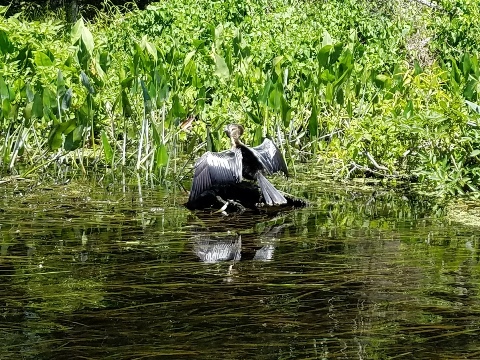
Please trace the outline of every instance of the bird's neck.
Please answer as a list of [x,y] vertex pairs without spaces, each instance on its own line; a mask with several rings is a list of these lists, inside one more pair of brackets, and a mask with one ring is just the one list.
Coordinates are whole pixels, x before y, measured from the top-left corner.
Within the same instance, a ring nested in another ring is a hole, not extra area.
[[232,148],[235,148],[243,145],[243,143],[239,140],[241,139],[232,136],[230,139],[231,140],[231,144]]

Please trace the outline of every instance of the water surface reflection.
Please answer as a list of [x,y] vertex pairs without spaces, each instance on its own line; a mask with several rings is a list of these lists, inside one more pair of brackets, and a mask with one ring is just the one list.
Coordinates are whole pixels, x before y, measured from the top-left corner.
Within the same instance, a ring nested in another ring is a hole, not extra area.
[[143,189],[140,197],[138,190],[108,193],[95,187],[78,185],[79,189],[56,187],[32,191],[3,188],[0,203],[0,313],[2,317],[0,352],[2,359],[102,358],[107,359],[160,358],[277,359],[374,358],[435,359],[480,358],[478,318],[480,308],[479,291],[479,242],[476,230],[433,218],[428,203],[407,196],[379,191],[375,193],[333,189],[326,186],[303,193],[313,202],[311,207],[273,217],[242,216],[229,218],[191,214],[180,205],[186,196]]

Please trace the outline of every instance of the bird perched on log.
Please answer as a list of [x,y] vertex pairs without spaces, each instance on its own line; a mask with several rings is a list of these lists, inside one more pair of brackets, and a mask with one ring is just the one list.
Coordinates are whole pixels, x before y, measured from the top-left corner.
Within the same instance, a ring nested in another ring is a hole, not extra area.
[[[245,129],[240,125],[234,124],[230,124],[225,127],[225,132],[231,140],[232,149],[220,152],[207,152],[196,161],[193,182],[188,202],[187,204],[194,204],[197,199],[205,192],[215,188],[242,183],[243,179],[256,181],[262,195],[264,202],[268,205],[282,205],[287,204],[287,200],[266,178],[263,174],[270,174],[278,172],[282,172],[288,177],[288,170],[284,159],[281,153],[277,147],[270,139],[266,138],[261,145],[254,147],[249,147],[242,143],[240,139]],[[244,199],[237,199],[241,204]],[[245,199],[246,203],[250,200]]]

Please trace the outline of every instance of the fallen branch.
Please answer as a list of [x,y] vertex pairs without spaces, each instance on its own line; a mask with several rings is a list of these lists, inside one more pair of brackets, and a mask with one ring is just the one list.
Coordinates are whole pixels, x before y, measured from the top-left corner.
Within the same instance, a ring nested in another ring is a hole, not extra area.
[[385,171],[389,171],[390,170],[386,167],[378,164],[371,154],[367,151],[364,151],[364,153],[368,159],[376,169]]
[[392,179],[399,179],[408,180],[412,177],[408,175],[404,175],[396,173],[386,173],[381,171],[375,170],[369,167],[358,164],[354,162],[349,163],[350,168],[348,171],[347,177],[349,178],[353,172],[357,170],[361,171],[365,173],[370,173],[381,178]]

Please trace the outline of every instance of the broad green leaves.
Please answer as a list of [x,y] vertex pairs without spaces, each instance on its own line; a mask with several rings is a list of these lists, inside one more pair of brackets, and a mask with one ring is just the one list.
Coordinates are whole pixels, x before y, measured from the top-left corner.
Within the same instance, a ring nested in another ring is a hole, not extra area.
[[108,140],[108,138],[104,130],[103,131],[102,129],[101,134],[102,145],[105,157],[105,160],[107,164],[111,164],[113,159],[113,150]]
[[34,60],[36,65],[40,67],[44,67],[53,66],[53,60],[46,54],[41,51],[36,51],[35,53]]
[[230,74],[230,72],[224,58],[217,54],[214,54],[215,60],[215,75],[220,77],[223,78],[228,78]]
[[72,43],[77,43],[81,41],[90,55],[93,54],[93,50],[95,46],[93,36],[89,29],[84,24],[83,18],[80,18],[76,23],[72,29],[71,37],[72,39]]

